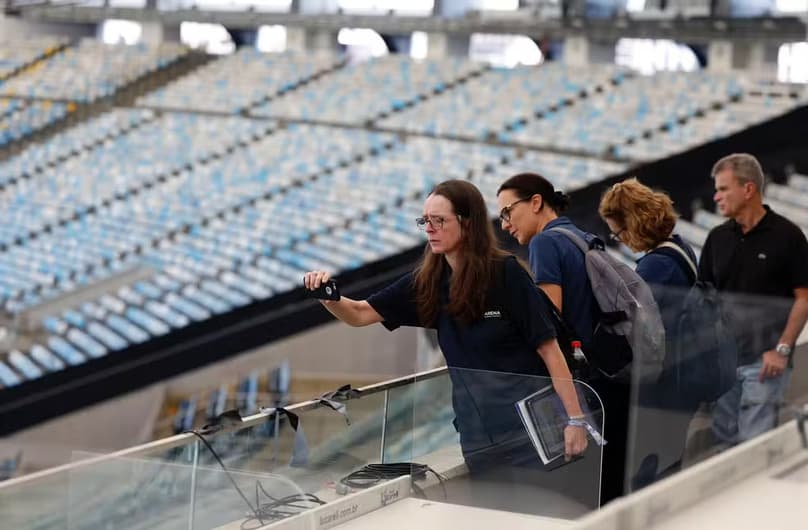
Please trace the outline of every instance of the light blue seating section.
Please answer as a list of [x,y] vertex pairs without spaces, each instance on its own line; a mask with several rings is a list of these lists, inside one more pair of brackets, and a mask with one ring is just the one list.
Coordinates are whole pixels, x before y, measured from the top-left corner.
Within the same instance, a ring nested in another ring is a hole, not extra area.
[[105,202],[137,192],[191,163],[224,150],[227,140],[233,143],[265,130],[270,124],[235,117],[214,119],[194,115],[172,114],[144,124],[130,133],[63,161],[54,167],[48,167],[28,179],[19,180],[0,193],[0,203],[7,213],[0,234],[0,244],[7,244],[70,218],[84,215],[89,209],[100,206]]
[[744,78],[721,76],[705,72],[685,73],[658,73],[649,78],[608,66],[597,66],[584,70],[571,69],[557,64],[546,64],[538,67],[520,67],[512,69],[491,69],[411,106],[405,106],[382,117],[375,122],[380,127],[422,134],[493,140],[498,142],[640,161],[659,159],[729,135],[789,111],[804,102],[788,91],[786,85],[772,84],[762,91],[758,84]]
[[332,123],[361,124],[395,108],[405,108],[411,101],[424,99],[437,91],[445,90],[448,84],[470,74],[483,71],[488,67],[465,59],[413,60],[405,56],[389,55],[368,62],[351,64],[331,74],[315,80],[305,86],[257,107],[251,111],[252,115],[259,116],[314,120]]
[[435,96],[413,107],[391,115],[377,122],[380,126],[427,134],[452,135],[480,139],[493,136],[505,141],[517,138],[509,131],[520,131],[539,113],[546,113],[552,108],[558,108],[603,84],[622,79],[623,74],[614,67],[594,67],[588,70],[572,69],[556,64],[537,67],[518,67],[511,69],[495,68]]
[[25,107],[26,103],[24,100],[3,98],[0,98],[0,117],[5,117],[22,109]]
[[[216,111],[223,116],[136,108],[110,111],[0,163],[0,302],[7,313],[17,315],[123,273],[145,271],[140,277],[64,309],[63,304],[41,320],[45,335],[0,357],[0,386],[9,387],[95,359],[299,287],[304,271],[321,268],[339,274],[416,247],[427,239],[413,221],[422,214],[423,200],[436,183],[451,178],[470,180],[481,189],[493,219],[498,215],[495,191],[508,176],[525,171],[543,173],[567,193],[629,170],[633,161],[663,157],[788,111],[796,100],[751,92],[743,82],[704,74],[663,74],[649,80],[612,68],[594,68],[582,74],[557,65],[501,70],[462,60],[418,61],[396,56],[340,67],[335,56],[266,55],[244,50],[216,61],[138,101],[148,107]],[[14,89],[85,101],[105,96],[145,72],[177,58],[184,50],[109,48],[85,42],[16,77]],[[793,176],[788,189],[770,185],[767,201],[804,227],[808,177]],[[700,210],[691,222],[680,220],[676,230],[700,251],[709,230],[723,218]],[[0,99],[0,125],[39,103]],[[69,66],[83,72],[86,82],[57,82]],[[99,57],[101,67],[82,70],[83,61]],[[615,253],[628,262],[637,257],[624,249]],[[131,62],[131,72],[116,67],[123,61]]]
[[23,100],[0,98],[0,147],[23,138],[65,117],[69,111],[65,103],[45,101],[35,101],[27,102]]
[[499,214],[496,199],[496,191],[505,179],[518,173],[529,172],[539,173],[552,181],[556,189],[569,193],[600,181],[607,177],[623,173],[629,169],[628,164],[608,161],[596,158],[563,155],[550,152],[526,151],[517,156],[517,151],[511,150],[507,161],[499,166],[491,165],[485,168],[479,177],[474,178],[475,183],[479,186],[488,204],[489,210],[493,217]]
[[724,102],[721,108],[708,108],[702,115],[689,118],[685,123],[667,122],[668,130],[650,137],[639,139],[631,144],[618,146],[614,151],[615,155],[640,160],[651,160],[685,151],[708,142],[721,139],[786,113],[801,104],[800,99],[752,95],[745,92],[740,99]]
[[48,36],[22,39],[6,40],[0,35],[0,78],[7,76],[33,62],[64,43],[64,41],[58,37]]
[[342,64],[344,60],[334,54],[322,53],[315,54],[285,53],[261,53],[252,48],[245,47],[232,54],[213,61],[170,84],[138,99],[137,105],[165,108],[201,110],[234,113],[247,109],[253,104],[268,96],[272,96],[294,89],[301,81]]
[[84,39],[77,45],[66,49],[49,57],[37,66],[10,78],[0,86],[0,95],[23,97],[66,99],[82,102],[90,102],[114,94],[117,89],[141,76],[166,66],[186,53],[186,49],[179,44],[165,43],[155,46],[143,44],[131,45],[106,45],[94,39]]
[[154,119],[155,113],[149,110],[138,110],[116,109],[73,127],[66,131],[51,138],[47,142],[30,145],[14,157],[0,162],[0,185],[5,185],[12,179],[24,174],[32,174],[42,171],[47,166],[54,163],[61,158],[70,156],[88,148],[95,143],[112,138],[143,122]]
[[727,101],[741,92],[740,86],[729,79],[718,79],[706,74],[658,74],[652,77],[633,76],[624,80],[613,90],[607,90],[578,101],[574,105],[546,115],[544,119],[535,120],[513,136],[524,143],[537,143],[543,146],[577,150],[594,154],[608,154],[610,147],[634,139],[641,139],[647,131],[657,131],[663,126],[675,128],[679,120],[695,116],[699,111],[715,102]]
[[[225,129],[238,136],[239,127],[268,122],[173,114],[145,121],[127,133],[57,165],[51,172],[31,177],[45,180],[65,198],[50,209],[63,215],[81,208],[81,214],[34,237],[11,245],[0,256],[6,310],[19,311],[121,271],[144,266],[154,271],[153,275],[43,319],[49,338],[18,354],[7,370],[22,381],[91,360],[299,286],[304,271],[314,268],[343,272],[423,244],[426,235],[414,226],[426,195],[437,182],[450,178],[470,179],[482,187],[495,184],[493,179],[483,180],[483,175],[504,175],[514,160],[533,165],[531,158],[511,148],[457,141],[413,137],[403,141],[393,135],[302,124],[265,132],[263,136],[212,158],[221,141],[213,131]],[[140,156],[163,157],[163,170],[179,164],[183,168],[135,194],[109,195],[122,185],[141,184],[155,173],[136,172],[117,183],[104,172],[92,172],[101,159],[110,168],[119,143],[141,150]],[[558,155],[544,161],[558,173],[567,168],[570,180],[597,170],[593,160],[566,160]],[[63,169],[88,175],[77,193],[67,191],[75,182],[57,177]],[[28,202],[38,199],[32,188],[13,186]],[[139,144],[139,137],[156,134],[159,141]],[[163,149],[187,154],[182,158],[168,159]],[[42,374],[32,371],[19,356],[29,359]]]
[[[358,156],[393,148],[394,137],[354,130],[338,134],[331,127],[293,126],[213,158],[208,155],[221,143],[212,130],[238,133],[237,125],[268,127],[268,121],[171,115],[173,127],[164,127],[149,156],[166,156],[159,148],[191,155],[171,162],[191,165],[136,194],[108,197],[105,173],[91,173],[99,154],[83,156],[87,178],[96,182],[75,195],[80,206],[87,207],[78,217],[10,247],[1,256],[7,309],[19,311],[130,267],[147,266],[157,271],[151,278],[45,319],[44,325],[53,336],[24,355],[60,360],[63,366],[77,364],[182,327],[298,286],[304,270],[314,265],[340,271],[365,264],[362,246],[339,253],[302,252],[303,245],[332,226],[343,226],[357,211],[350,195],[325,197],[324,188],[342,189],[354,185],[347,174],[325,173],[316,180],[310,179],[330,166],[340,169]],[[148,123],[115,141],[148,149],[136,141],[140,135],[154,133]],[[186,140],[179,147],[170,140],[180,129]],[[301,162],[299,154],[306,147],[310,156]],[[56,167],[74,169],[74,164],[64,163]],[[59,190],[61,180],[50,184]],[[95,150],[103,153],[105,144]],[[106,196],[107,203],[96,204]]]

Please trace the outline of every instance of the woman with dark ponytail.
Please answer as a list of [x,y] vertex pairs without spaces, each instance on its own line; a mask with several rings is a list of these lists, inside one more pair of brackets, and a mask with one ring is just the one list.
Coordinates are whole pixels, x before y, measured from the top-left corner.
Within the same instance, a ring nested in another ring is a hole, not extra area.
[[561,232],[551,231],[555,227],[567,229],[589,241],[595,236],[582,231],[563,215],[569,204],[569,197],[561,191],[555,190],[553,184],[540,175],[532,173],[520,173],[506,180],[500,187],[497,194],[502,229],[508,232],[522,245],[528,245],[530,268],[535,282],[549,297],[573,329],[585,349],[591,340],[594,326],[593,314],[596,304],[586,273],[583,254],[573,242]]
[[[554,229],[562,229],[573,233],[591,243],[595,236],[579,229],[563,214],[569,204],[568,196],[555,188],[545,177],[532,173],[521,173],[507,179],[498,189],[497,195],[502,230],[509,232],[522,245],[527,245],[529,250],[529,262],[534,281],[558,309],[567,325],[581,342],[584,353],[590,348],[599,310],[586,270],[584,253],[565,233]],[[601,505],[623,494],[626,456],[630,386],[595,376],[588,381],[598,393],[603,403],[607,420],[604,427],[607,444],[604,448],[601,495]]]

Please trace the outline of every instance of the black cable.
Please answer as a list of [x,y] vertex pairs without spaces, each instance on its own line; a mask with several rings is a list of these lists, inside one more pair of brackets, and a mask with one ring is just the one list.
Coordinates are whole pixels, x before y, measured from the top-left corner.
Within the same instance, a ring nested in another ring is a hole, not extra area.
[[[296,515],[306,510],[327,503],[311,493],[305,493],[288,495],[279,499],[272,496],[266,491],[260,481],[256,481],[255,497],[258,508],[256,515],[260,514],[261,518],[255,517],[246,519],[241,525],[241,530],[254,530],[265,525],[264,520],[270,523],[289,517]],[[272,502],[260,504],[259,491],[266,497]],[[250,527],[247,526],[255,521],[258,521],[258,526]]]
[[[248,523],[259,522],[254,528],[260,528],[272,522],[295,515],[316,505],[323,505],[327,503],[320,499],[316,495],[308,493],[293,494],[277,499],[268,493],[261,482],[257,480],[255,488],[255,508],[240,488],[219,456],[207,439],[198,431],[192,430],[187,432],[196,436],[201,440],[226,474],[233,486],[247,505],[252,516],[243,521],[241,525],[242,530],[247,530]],[[272,502],[261,504],[258,490]]]
[[250,509],[250,511],[258,521],[264,524],[257,509],[253,507],[249,500],[240,488],[219,456],[205,437],[200,433],[195,430],[187,431],[187,432],[192,434],[201,440],[224,471],[226,475],[236,490]]
[[411,476],[413,481],[412,486],[417,493],[425,497],[425,493],[414,482],[426,478],[427,472],[431,472],[438,480],[443,490],[444,498],[446,497],[445,478],[425,464],[403,462],[401,463],[369,464],[351,473],[340,479],[340,483],[354,489],[364,489],[388,480],[407,475]]

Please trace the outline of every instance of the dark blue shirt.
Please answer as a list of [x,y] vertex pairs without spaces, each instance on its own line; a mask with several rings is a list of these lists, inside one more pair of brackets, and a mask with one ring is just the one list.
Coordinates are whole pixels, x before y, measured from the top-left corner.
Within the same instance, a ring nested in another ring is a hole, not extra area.
[[[439,310],[437,321],[427,326],[420,322],[415,301],[414,276],[410,272],[384,289],[370,296],[367,301],[384,319],[383,325],[391,330],[401,326],[430,327],[437,329],[439,343],[449,367],[546,376],[547,372],[537,353],[540,344],[556,336],[555,329],[548,315],[549,308],[536,290],[529,275],[515,259],[511,258],[504,261],[504,284],[502,293],[492,293],[493,285],[479,294],[488,298],[484,318],[472,323],[461,323],[444,309]],[[451,277],[450,269],[445,267],[441,284],[443,305],[447,304]]]
[[[675,248],[669,251],[651,251],[637,261],[636,272],[651,286],[667,286],[675,288],[688,288],[694,284],[695,270],[692,275],[684,267],[688,267],[683,258],[677,260],[668,252],[676,252]],[[680,247],[690,258],[695,266],[698,260],[692,248],[679,235],[673,234],[669,241]],[[661,305],[658,298],[657,303]]]
[[586,271],[584,254],[578,246],[564,234],[550,229],[556,227],[568,229],[589,242],[596,236],[579,230],[567,217],[562,216],[548,223],[542,232],[534,236],[529,243],[529,259],[534,281],[538,284],[545,283],[559,285],[562,290],[562,315],[569,326],[573,328],[585,351],[591,342],[594,328],[597,304]]
[[[452,271],[446,266],[442,279],[442,307],[435,322],[428,326],[420,321],[415,300],[414,277],[411,272],[367,299],[368,303],[384,318],[383,325],[392,331],[400,326],[430,327],[437,329],[439,344],[446,360],[453,385],[452,400],[464,455],[503,442],[511,432],[524,432],[514,403],[550,383],[547,370],[537,351],[539,346],[556,335],[554,326],[548,315],[549,307],[537,291],[530,276],[514,258],[507,258],[503,265],[502,285],[489,285],[478,295],[486,297],[484,317],[474,322],[464,324],[446,311]],[[520,374],[546,377],[533,378],[509,374]]]
[[[677,361],[671,353],[675,351],[676,326],[685,298],[696,278],[696,274],[675,249],[663,247],[651,251],[638,260],[636,271],[649,285],[657,303],[666,333],[666,355],[661,376],[658,382],[640,390],[639,398],[651,408],[683,410],[692,410],[692,405],[688,400],[683,401],[676,377],[677,370],[685,369],[688,363],[696,361],[695,357]],[[680,236],[674,234],[669,240],[683,250],[690,258],[695,266],[697,260],[694,251]],[[676,361],[684,364],[675,367]]]
[[[676,249],[662,247],[651,251],[638,260],[636,270],[639,276],[644,279],[651,289],[660,311],[667,338],[671,338],[675,331],[675,324],[686,295],[690,288],[695,283],[696,275],[682,257],[676,254]],[[679,236],[675,234],[668,240],[675,244],[687,254],[695,266],[698,261],[692,248]]]

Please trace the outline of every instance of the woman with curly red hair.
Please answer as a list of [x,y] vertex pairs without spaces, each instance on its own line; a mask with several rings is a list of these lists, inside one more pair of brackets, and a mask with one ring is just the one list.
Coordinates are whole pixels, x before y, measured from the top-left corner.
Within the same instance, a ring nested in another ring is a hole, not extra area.
[[[665,192],[656,191],[641,183],[635,177],[615,184],[605,192],[601,199],[599,212],[611,231],[612,239],[623,243],[633,251],[646,253],[638,260],[636,271],[650,286],[661,313],[670,350],[677,318],[685,295],[697,279],[697,259],[693,250],[681,237],[674,233],[677,217],[671,200]],[[662,442],[657,445],[657,452],[646,456],[639,475],[634,478],[634,488],[643,486],[679,469],[686,439],[688,425],[697,408],[678,392],[675,382],[675,368],[667,358],[658,384],[639,393],[643,408],[652,410],[655,416],[654,425],[640,425],[637,430],[641,436],[652,430]]]

